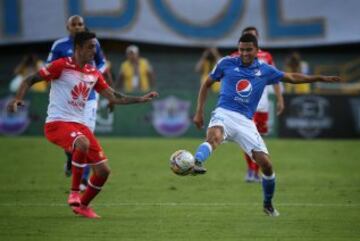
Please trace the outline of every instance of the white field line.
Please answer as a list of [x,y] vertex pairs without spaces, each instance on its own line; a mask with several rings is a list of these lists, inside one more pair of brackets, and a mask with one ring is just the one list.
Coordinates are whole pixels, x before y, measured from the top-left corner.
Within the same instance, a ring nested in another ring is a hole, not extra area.
[[[107,207],[118,207],[127,206],[140,207],[144,206],[144,207],[148,206],[169,207],[226,207],[249,206],[256,206],[263,205],[260,203],[179,203],[175,202],[161,203],[133,202],[122,202],[118,203],[97,203],[92,206]],[[281,206],[298,207],[360,207],[360,203],[275,203],[277,207]],[[12,203],[0,203],[0,208],[3,207],[54,207],[69,206],[65,203],[30,203],[14,202]]]

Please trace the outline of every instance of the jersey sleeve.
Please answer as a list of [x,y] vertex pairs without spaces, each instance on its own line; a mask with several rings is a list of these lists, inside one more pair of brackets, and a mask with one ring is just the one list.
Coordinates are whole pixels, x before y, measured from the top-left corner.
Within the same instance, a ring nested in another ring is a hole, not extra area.
[[267,79],[267,85],[278,84],[284,76],[284,72],[279,70],[274,67],[269,65],[269,77]]
[[224,58],[223,58],[219,60],[210,73],[209,76],[213,81],[218,81],[223,78],[224,74],[224,67],[223,69],[224,63]]
[[58,46],[57,42],[54,42],[51,49],[46,61],[48,63],[53,62],[55,60],[59,59],[61,57],[59,53]]
[[100,72],[97,73],[99,73],[97,82],[96,83],[94,87],[94,88],[98,93],[105,89],[109,88],[109,86]]
[[47,64],[39,70],[39,75],[43,78],[48,81],[52,80],[57,79],[59,78],[64,68],[65,62],[65,58],[60,58],[62,59],[58,59],[52,62]]
[[102,73],[104,73],[106,69],[106,60],[102,50],[99,42],[97,40],[96,42],[96,51],[94,59],[95,60],[96,68]]

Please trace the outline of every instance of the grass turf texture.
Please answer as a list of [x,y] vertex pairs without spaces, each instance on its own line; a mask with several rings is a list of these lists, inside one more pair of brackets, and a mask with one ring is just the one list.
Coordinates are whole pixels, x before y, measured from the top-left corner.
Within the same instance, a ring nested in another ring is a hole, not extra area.
[[61,149],[49,143],[43,138],[2,138],[0,140],[1,165],[0,186],[0,240],[23,241],[84,240],[173,241],[246,240],[327,241],[360,240],[360,142],[343,140],[332,141],[324,140],[313,141],[293,140],[267,140],[277,176],[277,187],[275,204],[282,216],[276,218],[267,217],[262,212],[262,193],[260,184],[246,184],[243,180],[246,168],[239,148],[234,144],[230,143],[220,146],[207,162],[208,173],[203,176],[176,176],[169,170],[168,161],[170,154],[178,149],[186,149],[193,152],[201,141],[196,139],[119,139],[101,138],[101,143],[109,159],[112,170],[111,176],[103,191],[93,202],[94,209],[103,218],[99,220],[89,220],[74,215],[66,204],[68,190],[70,179],[64,177],[63,166],[65,157]]

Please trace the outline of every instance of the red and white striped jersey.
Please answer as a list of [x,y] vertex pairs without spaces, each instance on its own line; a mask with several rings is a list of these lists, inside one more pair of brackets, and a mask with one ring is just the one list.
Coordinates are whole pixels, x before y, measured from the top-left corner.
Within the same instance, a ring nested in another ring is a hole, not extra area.
[[51,81],[51,85],[49,99],[49,103],[47,113],[46,123],[56,121],[75,122],[84,124],[84,108],[91,90],[94,88],[97,92],[99,92],[109,87],[102,75],[94,66],[87,64],[81,68],[76,64],[73,58],[68,57],[66,58],[62,58],[48,64],[39,71],[39,75],[46,80]]
[[273,60],[272,56],[269,52],[265,51],[259,49],[257,56],[258,59],[270,65],[276,66],[275,65],[275,64]]

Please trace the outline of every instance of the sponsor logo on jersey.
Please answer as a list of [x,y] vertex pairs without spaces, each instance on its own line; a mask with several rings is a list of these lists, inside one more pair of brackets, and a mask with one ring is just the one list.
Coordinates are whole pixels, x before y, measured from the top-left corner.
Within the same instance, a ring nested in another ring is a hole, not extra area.
[[252,86],[250,81],[246,79],[242,79],[238,81],[236,85],[236,91],[239,96],[244,98],[249,97],[252,92]]
[[68,103],[73,106],[76,107],[84,108],[86,102],[88,98],[90,90],[84,82],[80,82],[79,84],[74,86],[74,87],[71,91],[72,101],[71,99]]

